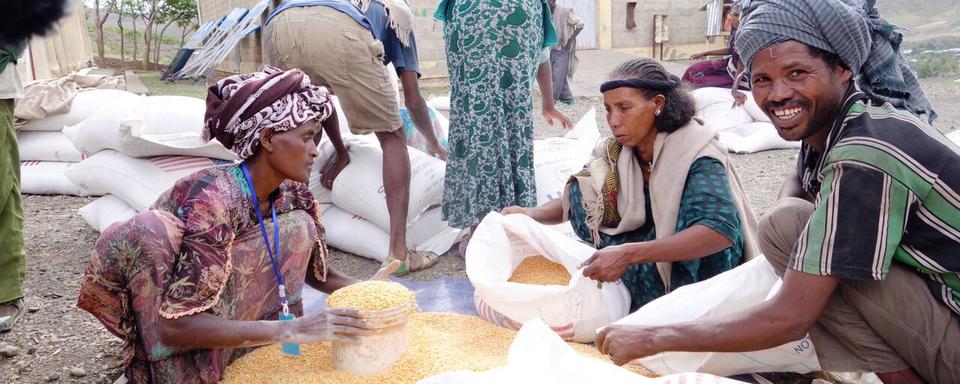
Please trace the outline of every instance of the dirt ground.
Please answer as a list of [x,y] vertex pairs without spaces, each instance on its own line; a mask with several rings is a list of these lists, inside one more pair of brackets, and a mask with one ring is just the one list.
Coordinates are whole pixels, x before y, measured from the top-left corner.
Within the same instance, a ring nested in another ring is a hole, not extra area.
[[[16,347],[17,353],[12,357],[0,357],[0,383],[38,383],[42,382],[111,383],[122,373],[120,340],[110,335],[92,316],[74,307],[79,285],[89,253],[99,235],[76,214],[77,209],[95,199],[63,196],[24,196],[26,250],[28,262],[28,276],[24,287],[30,311],[12,332],[0,335],[0,350],[4,345]],[[796,155],[794,150],[780,150],[747,155],[732,155],[754,208],[761,214],[772,205],[784,175],[794,164]],[[941,116],[936,126],[945,132],[960,127],[960,109],[953,104],[960,98],[960,83],[952,79],[923,80],[924,86]],[[429,280],[444,276],[465,276],[463,259],[453,250],[442,257],[438,265],[428,270],[409,275],[410,279]],[[334,250],[331,265],[353,276],[365,279],[375,271],[378,263]],[[598,96],[579,97],[577,103],[561,109],[576,121],[591,107],[598,108],[598,122],[602,132],[610,133],[604,121],[602,101]],[[538,115],[536,122],[536,136],[540,138],[560,135],[559,128],[546,126]],[[790,378],[777,381],[797,382]]]

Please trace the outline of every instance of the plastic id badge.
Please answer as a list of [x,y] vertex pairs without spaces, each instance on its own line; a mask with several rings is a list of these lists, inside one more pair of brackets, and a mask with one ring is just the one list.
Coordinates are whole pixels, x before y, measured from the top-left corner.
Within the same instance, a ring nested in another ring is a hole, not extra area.
[[[288,356],[292,356],[299,357],[301,354],[300,349],[298,344],[292,343],[281,343],[281,349],[283,354]],[[279,316],[279,320],[284,321],[289,321],[295,319],[295,316],[291,313],[285,314],[281,312]]]

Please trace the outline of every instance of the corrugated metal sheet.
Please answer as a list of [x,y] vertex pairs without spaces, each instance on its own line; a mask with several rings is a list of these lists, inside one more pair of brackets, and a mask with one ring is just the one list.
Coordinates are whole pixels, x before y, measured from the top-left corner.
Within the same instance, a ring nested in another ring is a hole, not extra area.
[[706,8],[707,23],[706,36],[716,36],[721,35],[723,23],[723,0],[712,0],[711,2],[707,3]]

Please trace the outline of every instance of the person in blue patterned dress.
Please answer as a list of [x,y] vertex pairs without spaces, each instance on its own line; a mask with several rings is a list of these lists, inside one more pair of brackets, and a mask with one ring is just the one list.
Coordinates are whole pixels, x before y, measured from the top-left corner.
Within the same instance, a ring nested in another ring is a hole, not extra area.
[[442,0],[434,17],[443,21],[446,55],[451,87],[451,104],[448,153],[442,210],[444,218],[452,227],[465,228],[475,226],[485,214],[513,205],[531,207],[536,204],[536,187],[534,178],[532,92],[534,78],[539,83],[542,102],[541,114],[550,125],[558,121],[565,129],[571,126],[569,119],[553,107],[549,46],[557,45],[557,36],[552,23],[547,0],[474,1]]

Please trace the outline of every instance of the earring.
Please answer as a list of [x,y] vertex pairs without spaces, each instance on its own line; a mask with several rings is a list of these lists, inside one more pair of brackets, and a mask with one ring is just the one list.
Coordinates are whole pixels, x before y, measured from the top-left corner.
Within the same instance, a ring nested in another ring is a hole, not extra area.
[[659,116],[661,112],[660,110],[656,110],[655,115],[658,116]]

